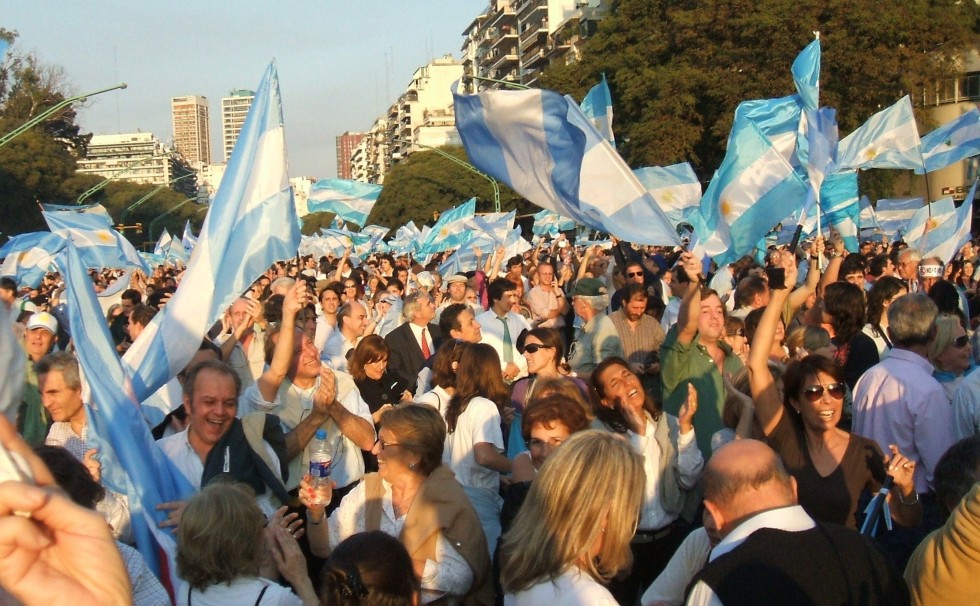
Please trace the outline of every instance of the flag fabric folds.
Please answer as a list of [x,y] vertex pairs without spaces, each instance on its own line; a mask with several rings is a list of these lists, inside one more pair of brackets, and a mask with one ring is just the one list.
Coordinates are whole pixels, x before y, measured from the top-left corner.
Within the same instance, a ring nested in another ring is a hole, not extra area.
[[505,183],[537,206],[554,211],[589,227],[638,244],[679,245],[679,239],[669,221],[655,201],[612,147],[596,130],[574,101],[547,90],[528,89],[515,91],[489,90],[473,95],[454,94],[456,125],[470,160],[477,168]]
[[580,107],[583,113],[592,123],[595,128],[602,137],[615,147],[615,139],[612,128],[613,112],[611,94],[604,73],[600,82],[589,91],[583,99]]
[[53,232],[70,240],[77,249],[83,263],[90,268],[123,268],[134,267],[139,268],[148,273],[149,269],[132,244],[116,230],[109,228],[90,230],[69,228],[57,230]]
[[[960,249],[971,236],[970,229],[973,217],[973,202],[979,180],[975,180],[963,204],[951,214],[935,215],[935,209],[932,219],[926,221],[928,227],[921,236],[915,239],[909,238],[908,244],[922,253],[923,258],[932,257],[939,257],[944,264],[949,263]],[[952,198],[946,198],[942,201],[948,200],[952,206]]]
[[419,248],[419,254],[425,256],[433,253],[457,248],[466,243],[472,236],[472,230],[466,229],[466,225],[475,215],[475,197],[466,202],[442,213],[437,221],[432,227],[431,231],[425,236]]
[[80,206],[49,204],[41,203],[42,214],[49,228],[52,232],[63,229],[79,229],[93,231],[113,228],[112,218],[104,207],[98,204]]
[[828,175],[821,188],[821,194],[822,204],[821,209],[824,219],[823,225],[834,227],[842,237],[846,249],[851,252],[858,252],[859,248],[860,217],[861,211],[858,193],[858,178],[855,170],[846,172]]
[[[945,124],[928,134],[922,137],[922,152],[924,160],[925,172],[933,172],[969,157],[980,154],[980,108],[974,107],[972,110]],[[916,167],[916,173],[923,173],[922,167]]]
[[193,235],[189,219],[185,222],[185,226],[181,240],[182,245],[189,255],[192,252],[197,242],[198,238]]
[[700,183],[690,164],[686,162],[663,167],[647,167],[636,169],[633,172],[651,195],[660,205],[665,214],[673,225],[689,221],[692,213],[697,212],[702,193]]
[[340,179],[324,179],[316,182],[311,188],[307,203],[309,212],[332,212],[346,221],[363,227],[382,190],[382,186],[350,180]]
[[[186,500],[192,494],[193,488],[154,442],[149,429],[139,411],[137,398],[128,375],[116,354],[109,331],[84,264],[74,246],[69,244],[61,264],[67,285],[66,295],[69,326],[84,327],[83,331],[74,331],[72,337],[76,345],[76,353],[89,396],[86,406],[89,447],[98,448],[103,471],[103,481],[113,491],[128,495],[132,526],[139,550],[150,567],[159,577],[177,582],[175,565],[176,545],[173,534],[157,527],[166,517],[166,513],[155,509],[159,503]],[[166,555],[161,557],[161,548]]]
[[158,314],[125,354],[124,361],[132,372],[134,389],[142,401],[178,373],[194,355],[206,331],[250,284],[274,262],[293,257],[298,249],[300,237],[292,190],[288,182],[281,100],[275,63],[269,65],[259,86],[222,181],[203,225],[195,253],[175,294],[162,313]]
[[907,229],[910,220],[916,210],[922,207],[924,202],[922,198],[898,198],[894,199],[878,199],[874,212],[879,227],[883,233],[891,238],[901,238]]
[[819,81],[821,62],[821,48],[818,36],[814,41],[804,48],[793,62],[791,70],[796,88],[804,109],[812,111],[819,107]]
[[547,235],[556,236],[563,231],[568,231],[575,228],[575,222],[556,213],[547,209],[543,209],[533,215],[534,221],[532,228],[532,233],[538,235]]
[[921,168],[923,164],[921,144],[913,113],[910,97],[906,95],[892,106],[875,114],[856,130],[840,141],[838,148],[838,170],[873,168],[909,169]]
[[18,283],[33,288],[38,286],[47,272],[51,271],[56,259],[63,251],[66,245],[66,240],[63,236],[49,232],[32,232],[11,237],[0,249],[0,258],[5,259],[0,270],[0,275],[13,277]]

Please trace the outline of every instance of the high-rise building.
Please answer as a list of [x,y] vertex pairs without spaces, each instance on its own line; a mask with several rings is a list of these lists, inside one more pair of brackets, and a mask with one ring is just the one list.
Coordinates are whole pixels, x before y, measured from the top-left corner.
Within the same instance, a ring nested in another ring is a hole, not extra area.
[[352,179],[352,171],[351,158],[354,150],[365,136],[365,133],[352,132],[348,131],[337,137],[336,138],[336,151],[337,173],[338,178],[345,179]]
[[173,143],[175,148],[194,169],[200,172],[202,167],[211,163],[209,107],[206,97],[200,96],[182,96],[171,98],[172,111]]
[[221,99],[222,125],[222,135],[224,162],[228,162],[255,95],[254,91],[248,90],[234,90],[226,97]]
[[77,172],[109,178],[132,181],[140,184],[163,185],[169,184],[176,190],[191,196],[196,194],[197,190],[196,178],[188,177],[194,173],[180,156],[165,148],[161,142],[151,133],[140,132],[114,135],[93,135],[88,145],[86,158],[77,161]]

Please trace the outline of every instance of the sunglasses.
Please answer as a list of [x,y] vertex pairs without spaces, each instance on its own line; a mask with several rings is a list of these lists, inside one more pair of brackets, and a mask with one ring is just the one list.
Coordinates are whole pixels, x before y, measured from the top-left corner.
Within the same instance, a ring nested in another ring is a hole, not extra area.
[[524,352],[533,354],[542,349],[546,348],[550,348],[552,347],[543,344],[539,344],[531,343],[533,344],[528,344],[524,346]]
[[627,272],[626,275],[628,277],[638,277],[643,276],[643,272],[641,271],[638,271],[634,272]]
[[968,335],[963,335],[958,337],[953,341],[953,345],[957,348],[961,348],[966,347],[969,343],[969,339],[970,339]]
[[737,329],[737,330],[730,332],[726,334],[730,337],[735,336],[744,337],[745,333],[744,329]]
[[814,385],[803,389],[803,394],[809,402],[817,402],[822,398],[825,391],[833,398],[838,400],[843,399],[845,392],[845,387],[843,383],[833,383],[825,386],[821,385]]

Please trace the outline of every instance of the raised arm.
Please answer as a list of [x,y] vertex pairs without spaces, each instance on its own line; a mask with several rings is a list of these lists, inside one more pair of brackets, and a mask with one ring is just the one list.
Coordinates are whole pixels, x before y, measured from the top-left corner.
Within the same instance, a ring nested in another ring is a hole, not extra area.
[[685,274],[690,281],[690,285],[681,301],[678,317],[678,341],[684,345],[689,345],[697,334],[701,300],[700,263],[694,255],[688,252],[684,252],[679,256],[678,264],[682,266]]
[[[768,368],[768,355],[775,337],[776,328],[789,292],[788,288],[771,289],[770,300],[765,309],[754,334],[749,353],[748,366],[751,395],[755,405],[755,414],[766,436],[772,432],[781,418],[783,408],[771,374]],[[794,255],[780,250],[776,265],[783,268],[785,272],[785,281],[786,285],[796,283],[797,271]]]
[[288,371],[294,354],[295,340],[295,320],[298,312],[306,302],[307,296],[307,288],[305,280],[297,280],[284,297],[281,326],[271,362],[268,369],[258,378],[257,385],[261,395],[267,402],[273,402],[276,397],[278,390]]
[[[820,259],[824,250],[824,241],[822,236],[817,236],[811,249],[808,259],[809,266],[806,279],[804,285],[792,291],[788,299],[788,303],[790,314],[794,313],[818,287],[821,278]],[[789,287],[795,286],[786,282]]]

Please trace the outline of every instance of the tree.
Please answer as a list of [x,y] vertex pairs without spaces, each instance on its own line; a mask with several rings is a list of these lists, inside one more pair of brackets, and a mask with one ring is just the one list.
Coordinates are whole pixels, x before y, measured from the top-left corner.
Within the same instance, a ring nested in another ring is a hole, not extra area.
[[[433,151],[418,151],[393,166],[390,172],[385,178],[383,190],[367,222],[396,228],[412,220],[419,226],[433,223],[433,214],[456,206],[472,197],[477,197],[477,212],[494,212],[492,185],[487,180]],[[521,213],[532,211],[531,205],[501,182],[500,187],[501,210],[506,211],[516,209]],[[469,162],[462,146],[447,146],[440,149],[465,162]]]
[[841,135],[847,135],[873,114],[910,92],[915,97],[927,83],[952,73],[954,57],[976,41],[978,8],[976,3],[941,0],[617,0],[594,36],[585,43],[579,63],[553,67],[543,74],[542,85],[580,98],[605,73],[613,95],[616,134],[620,153],[634,167],[690,161],[702,182],[707,182],[723,158],[735,108],[743,100],[786,96],[795,93],[790,68],[795,56],[813,39],[813,31],[821,31],[822,51],[821,106],[837,107]]

